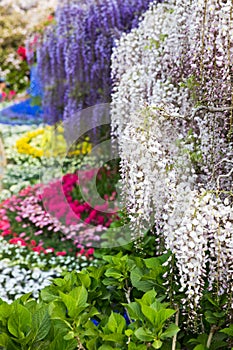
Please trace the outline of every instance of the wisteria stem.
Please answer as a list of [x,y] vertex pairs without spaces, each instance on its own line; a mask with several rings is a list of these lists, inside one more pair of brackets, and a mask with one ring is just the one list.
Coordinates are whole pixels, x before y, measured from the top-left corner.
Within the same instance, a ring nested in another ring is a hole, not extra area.
[[[172,343],[172,350],[175,350],[176,349],[177,333],[176,333],[173,338]],[[179,309],[177,305],[177,310],[175,320],[175,324],[178,328],[179,322]]]
[[216,325],[212,326],[208,337],[207,343],[206,345],[207,349],[209,349],[212,341],[213,336],[216,330],[216,326],[214,326]]
[[[126,280],[126,285],[125,296],[128,304],[132,303],[131,302],[130,297],[131,289],[128,285],[127,281]],[[127,316],[130,322],[131,324],[132,322],[132,321],[128,312],[127,308],[125,308]]]
[[207,110],[209,112],[214,113],[228,111],[232,111],[233,109],[233,107],[224,106],[222,107],[217,107],[199,106],[198,108],[194,109],[192,114],[191,119],[193,119],[198,112],[202,110]]

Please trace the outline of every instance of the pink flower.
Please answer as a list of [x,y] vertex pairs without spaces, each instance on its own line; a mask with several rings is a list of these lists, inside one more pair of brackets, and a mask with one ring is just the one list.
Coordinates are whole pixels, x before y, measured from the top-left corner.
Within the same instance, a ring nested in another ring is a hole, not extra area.
[[27,233],[23,232],[18,236],[22,238],[26,236],[26,234]]
[[49,15],[47,19],[49,20],[47,21],[53,21],[54,17],[51,15]]
[[2,100],[5,100],[7,97],[7,93],[3,91],[2,90],[1,96]]
[[89,218],[92,220],[96,218],[97,212],[96,210],[92,210],[90,214],[89,213]]
[[12,99],[16,94],[17,93],[13,90],[9,91],[8,95],[8,99]]
[[10,224],[9,221],[5,220],[1,220],[0,223],[0,230],[4,230],[2,231],[9,229],[10,228]]
[[105,220],[106,219],[102,216],[98,216],[97,221],[98,225],[103,225]]

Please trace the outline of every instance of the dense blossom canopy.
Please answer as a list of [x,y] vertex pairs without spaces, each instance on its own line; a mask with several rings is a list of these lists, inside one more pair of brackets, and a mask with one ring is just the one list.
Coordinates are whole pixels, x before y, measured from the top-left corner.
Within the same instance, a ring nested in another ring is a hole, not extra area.
[[185,292],[191,314],[196,315],[207,277],[208,287],[218,294],[232,293],[233,285],[232,262],[233,234],[233,199],[232,194],[233,134],[232,101],[233,24],[232,17],[233,6],[231,1],[202,0],[186,2],[177,0],[152,5],[137,29],[133,29],[130,34],[123,34],[113,52],[112,67],[112,76],[114,83],[112,102],[112,125],[113,135],[117,138],[120,151],[122,180],[126,203],[131,219],[133,238],[140,237],[149,228],[154,227],[157,235],[158,252],[162,249],[170,250],[176,258],[182,288]]
[[109,102],[111,90],[110,67],[112,48],[117,38],[119,38],[122,32],[127,32],[137,25],[141,15],[148,7],[150,0],[129,0],[125,1],[119,0],[77,1],[67,1],[61,3],[56,13],[56,25],[52,27],[46,32],[43,42],[38,51],[38,59],[39,69],[44,88],[44,107],[46,114],[48,120],[55,122],[61,119],[71,116],[80,109],[103,102]]

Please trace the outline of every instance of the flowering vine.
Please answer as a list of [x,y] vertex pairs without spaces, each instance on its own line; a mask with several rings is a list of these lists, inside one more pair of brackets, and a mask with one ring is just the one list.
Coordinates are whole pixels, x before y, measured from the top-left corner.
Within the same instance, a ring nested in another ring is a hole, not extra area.
[[140,16],[148,7],[150,0],[130,0],[124,1],[116,0],[83,2],[75,1],[65,1],[61,3],[56,12],[55,18],[56,24],[48,29],[45,34],[42,43],[39,47],[37,57],[39,69],[44,90],[44,106],[47,120],[54,122],[72,115],[79,110],[103,102],[109,102],[111,90],[110,65],[112,50],[116,39],[120,37],[121,33],[127,31],[136,26],[139,20]]
[[144,234],[145,230],[154,228],[158,250],[170,250],[174,256],[179,274],[179,283],[185,295],[182,308],[189,314],[190,322],[193,326],[200,309],[200,303],[206,286],[218,297],[225,293],[229,295],[225,307],[232,307],[232,290],[233,286],[232,259],[233,226],[232,219],[233,206],[232,185],[232,60],[233,48],[232,35],[233,31],[232,12],[233,5],[231,1],[200,0],[187,3],[178,0],[151,5],[137,29],[133,29],[129,34],[123,34],[112,52],[112,78],[114,82],[111,113],[112,123],[112,135],[117,141],[120,150],[122,181],[134,239]]

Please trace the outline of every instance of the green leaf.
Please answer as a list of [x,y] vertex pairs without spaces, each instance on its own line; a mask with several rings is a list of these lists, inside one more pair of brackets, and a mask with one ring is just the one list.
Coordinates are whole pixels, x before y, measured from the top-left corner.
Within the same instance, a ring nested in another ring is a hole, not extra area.
[[101,350],[110,350],[114,349],[114,348],[108,345],[103,345],[98,349]]
[[211,311],[206,311],[204,315],[205,315],[205,318],[207,322],[211,324],[215,324],[217,322],[216,318]]
[[9,332],[17,338],[24,338],[26,334],[30,331],[32,322],[31,315],[29,311],[23,306],[19,304],[15,304],[14,307],[13,311],[8,320],[8,328]]
[[5,333],[1,333],[3,334],[0,334],[0,346],[3,346],[4,348],[4,350],[6,349],[15,350],[19,350],[19,347],[14,344],[11,340],[9,336]]
[[106,277],[111,277],[117,279],[121,278],[123,277],[122,273],[118,272],[120,271],[114,268],[109,268],[105,273]]
[[77,287],[72,290],[68,295],[62,292],[59,292],[60,295],[62,300],[66,306],[67,307],[69,316],[73,318],[77,318],[80,313],[81,312],[89,305],[86,303],[88,296],[87,289],[86,291],[85,287],[81,286],[82,287]]
[[143,276],[144,276],[145,272],[144,270],[139,268],[140,267],[135,267],[130,273],[130,279],[133,286],[134,287],[139,290],[145,292],[151,290],[155,283],[150,280],[143,280]]
[[73,350],[77,349],[77,340],[69,340],[69,341],[64,339],[62,335],[58,335],[46,349],[47,350]]
[[158,312],[154,310],[149,306],[142,304],[141,307],[141,309],[145,317],[150,321],[153,326],[156,326],[157,325],[158,317]]
[[135,335],[139,340],[144,341],[150,341],[154,340],[154,336],[152,334],[149,330],[145,330],[141,327],[137,329],[134,334],[135,334]]
[[204,345],[206,344],[208,339],[208,335],[205,333],[201,334],[196,338],[198,339],[193,338],[188,341],[188,343],[198,344],[202,343],[200,344]]
[[125,332],[125,334],[128,338],[129,337],[133,334],[133,330],[129,329],[128,328]]
[[160,321],[160,322],[164,322],[163,323],[176,313],[176,310],[170,309],[167,309],[159,311]]
[[50,318],[48,313],[47,306],[43,306],[45,307],[42,307],[33,314],[32,321],[32,332],[35,334],[34,339],[35,342],[43,340],[48,334],[50,330],[51,324]]
[[224,333],[232,337],[233,337],[233,325],[231,325],[227,328],[223,328],[225,329],[220,330],[220,332]]
[[88,297],[88,293],[85,287],[83,286],[75,288],[70,292],[70,294],[74,299],[76,299],[76,306],[79,307],[84,307],[88,306],[86,305]]
[[11,315],[12,311],[12,305],[9,305],[5,302],[3,302],[0,306],[0,320],[2,320],[6,319]]
[[156,349],[160,349],[163,344],[162,341],[158,340],[156,340],[152,343],[152,347]]
[[9,337],[6,333],[1,333],[0,336],[0,346],[2,346],[6,348],[7,348],[8,341]]
[[126,307],[128,311],[131,318],[135,320],[142,320],[144,316],[142,312],[141,311],[140,305],[136,302],[132,302],[129,304],[121,304]]
[[89,288],[91,284],[91,280],[88,274],[83,272],[81,272],[78,274],[78,278],[82,284],[85,288]]
[[225,311],[221,311],[223,312],[214,312],[213,315],[214,316],[217,318],[221,318],[225,317],[226,314]]
[[61,301],[53,301],[48,304],[48,309],[49,315],[53,318],[60,318],[62,319],[66,317],[66,308],[63,302]]
[[130,342],[128,346],[128,350],[147,350],[147,346],[142,344],[137,346],[135,343]]
[[58,288],[55,286],[48,286],[50,287],[45,287],[45,288],[41,290],[40,295],[43,301],[47,302],[51,302],[60,298],[59,297],[57,294],[58,292]]
[[205,296],[210,303],[214,306],[218,308],[219,307],[218,303],[214,300],[210,294],[208,294],[210,293],[206,294],[206,296]]
[[113,343],[123,344],[121,345],[125,344],[125,339],[126,339],[125,335],[118,333],[114,333],[112,334],[101,334],[102,339],[106,341],[115,342]]
[[166,330],[161,334],[160,338],[163,339],[172,337],[179,332],[180,328],[176,325],[173,323],[171,324],[170,324]]
[[32,294],[32,292],[30,292],[25,294],[19,298],[23,303],[24,305],[26,303]]
[[107,326],[110,331],[114,333],[118,333],[122,334],[124,329],[126,325],[126,321],[125,321],[124,317],[117,313],[112,312],[110,316],[108,321]]
[[195,347],[193,350],[207,350],[207,349],[204,345],[200,344],[196,346]]
[[75,335],[73,331],[69,331],[71,332],[68,332],[68,334],[64,336],[64,339],[67,340],[74,339]]
[[154,289],[152,290],[151,290],[145,293],[142,298],[141,301],[145,304],[149,306],[150,305],[155,301],[157,293],[156,293]]

